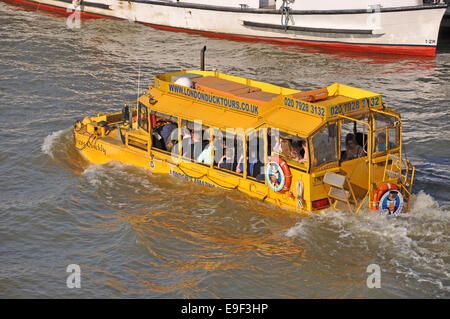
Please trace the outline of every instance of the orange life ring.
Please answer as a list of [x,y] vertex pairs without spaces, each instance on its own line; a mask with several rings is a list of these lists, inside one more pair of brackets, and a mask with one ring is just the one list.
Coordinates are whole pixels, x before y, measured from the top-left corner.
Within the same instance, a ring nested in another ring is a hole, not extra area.
[[274,162],[278,164],[283,172],[285,181],[284,180],[284,185],[281,190],[278,191],[282,193],[288,191],[290,187],[292,180],[292,175],[290,169],[285,160],[284,160],[279,156],[272,156],[269,160],[269,162]]
[[386,191],[391,190],[399,190],[398,186],[394,184],[389,183],[385,183],[387,184],[384,184],[377,189],[374,194],[372,206],[372,210],[378,210],[379,202],[380,199]]

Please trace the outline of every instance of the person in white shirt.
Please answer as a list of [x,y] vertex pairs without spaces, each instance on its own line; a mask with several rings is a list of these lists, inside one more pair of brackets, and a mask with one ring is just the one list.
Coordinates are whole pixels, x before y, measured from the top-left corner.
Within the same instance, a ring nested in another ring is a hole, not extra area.
[[215,151],[216,149],[214,145],[214,137],[212,136],[209,141],[209,143],[198,157],[197,160],[197,162],[202,163],[209,165],[212,163],[211,150],[211,145],[213,145]]

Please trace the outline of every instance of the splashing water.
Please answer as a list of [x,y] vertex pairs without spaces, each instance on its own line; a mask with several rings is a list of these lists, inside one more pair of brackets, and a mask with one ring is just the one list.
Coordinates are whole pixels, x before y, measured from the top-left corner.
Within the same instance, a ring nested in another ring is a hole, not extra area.
[[[450,289],[450,272],[449,263],[450,241],[450,215],[448,210],[441,208],[431,195],[420,190],[409,212],[402,214],[395,218],[389,218],[367,210],[361,211],[357,216],[347,212],[329,210],[318,215],[312,215],[302,220],[285,232],[286,237],[299,237],[305,240],[315,241],[324,228],[328,232],[327,241],[322,248],[336,249],[336,255],[345,247],[359,246],[366,256],[376,263],[382,263],[385,271],[392,276],[399,275],[406,281],[411,281],[416,284],[425,283],[436,286],[439,291],[433,296],[438,297],[448,296]],[[420,288],[412,286],[419,291]]]
[[64,133],[68,133],[70,129],[64,129],[66,130],[61,130],[54,132],[49,135],[45,137],[44,141],[41,147],[42,152],[54,158],[54,155],[52,151],[53,146],[54,146]]

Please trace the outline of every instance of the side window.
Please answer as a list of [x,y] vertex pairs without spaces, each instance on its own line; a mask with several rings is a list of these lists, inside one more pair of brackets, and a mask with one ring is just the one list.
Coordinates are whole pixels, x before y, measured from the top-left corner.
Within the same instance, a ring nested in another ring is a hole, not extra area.
[[236,134],[235,141],[235,151],[237,162],[237,166],[235,170],[236,173],[243,174],[243,165],[242,167],[240,163],[243,163],[244,155],[244,144],[242,134]]
[[181,125],[182,140],[181,143],[182,148],[181,152],[183,157],[192,159],[194,161],[210,165],[212,160],[211,156],[210,135],[210,130],[208,126],[203,125],[201,121],[194,121],[182,120]]
[[368,140],[367,127],[363,124],[356,121],[347,120],[343,120],[341,123],[341,135],[340,146],[341,144],[340,157],[341,161],[345,161],[363,157],[367,155],[367,150]]
[[317,167],[323,164],[337,161],[337,127],[336,123],[332,123],[323,127],[314,135],[312,139],[314,154],[313,166]]
[[243,174],[244,151],[243,147],[242,138],[242,132],[237,132],[233,130],[222,131],[218,130],[214,130],[215,138],[215,164],[218,168],[227,170],[235,172],[239,174]]
[[247,176],[255,178],[258,180],[265,180],[264,174],[265,152],[264,146],[265,130],[261,128],[261,130],[252,133],[248,136],[247,145]]
[[181,126],[182,140],[181,142],[182,148],[181,152],[183,157],[193,159],[191,160],[196,160],[202,151],[203,149],[203,127],[201,121],[197,122],[198,121],[194,122],[186,120],[181,120]]
[[398,147],[399,145],[399,131],[400,131],[399,127],[394,127],[392,128],[388,128],[388,149],[392,149]]
[[400,126],[395,117],[389,116],[384,114],[376,113],[374,117],[375,119],[374,144],[373,142],[374,153],[381,152],[391,149],[398,148],[400,140],[399,136]]
[[232,171],[236,171],[237,165],[237,145],[236,134],[232,131],[220,131],[220,135],[215,132],[215,140],[216,144],[215,153],[215,164],[218,168],[227,170]]
[[177,119],[176,117],[161,113],[152,111],[151,114],[151,123],[153,131],[152,134],[152,143],[153,147],[162,150],[171,152],[174,146],[178,143]]
[[148,110],[146,106],[141,103],[139,103],[139,111],[138,124],[140,128],[141,128],[147,132],[149,132]]
[[309,159],[306,139],[295,136],[291,134],[280,131],[273,128],[268,130],[268,137],[269,135],[268,144],[268,155],[279,155],[295,164],[300,163],[308,163]]
[[224,133],[219,129],[213,127],[212,131],[213,137],[208,140],[211,142],[214,149],[214,158],[213,165],[217,167],[219,160],[223,157],[225,149]]
[[214,147],[215,156],[215,160],[214,165],[221,169],[232,171],[243,175],[243,166],[244,156],[242,139],[242,135],[240,129],[237,133],[235,130],[231,130],[223,131],[215,129],[214,132],[215,137],[214,139],[215,149]]

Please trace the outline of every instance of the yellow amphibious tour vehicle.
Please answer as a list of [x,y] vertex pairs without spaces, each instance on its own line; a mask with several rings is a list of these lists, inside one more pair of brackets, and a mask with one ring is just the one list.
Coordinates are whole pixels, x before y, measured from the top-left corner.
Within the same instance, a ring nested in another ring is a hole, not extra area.
[[126,104],[120,113],[102,114],[75,122],[74,133],[76,146],[89,161],[95,164],[118,161],[146,168],[156,173],[164,173],[212,188],[235,189],[264,201],[302,212],[320,211],[329,207],[348,209],[356,214],[364,204],[386,215],[395,215],[408,207],[411,198],[415,167],[402,154],[402,122],[399,114],[385,106],[380,95],[372,92],[336,83],[325,88],[305,92],[211,71],[189,70],[156,76],[148,91],[137,100]]

